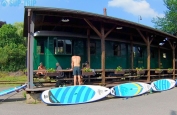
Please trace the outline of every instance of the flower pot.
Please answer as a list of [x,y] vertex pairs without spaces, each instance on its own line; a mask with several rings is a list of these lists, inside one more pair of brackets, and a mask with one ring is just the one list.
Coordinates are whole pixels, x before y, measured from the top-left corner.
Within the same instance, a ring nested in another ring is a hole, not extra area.
[[82,75],[85,76],[95,75],[95,73],[93,72],[84,72],[83,70]]
[[115,71],[114,74],[125,74],[125,71]]
[[162,71],[156,70],[155,69],[155,73],[159,74],[163,72]]
[[168,70],[167,73],[171,73],[169,74],[173,73],[173,70]]
[[137,73],[138,75],[145,74],[145,70],[137,70]]
[[50,76],[58,76],[59,74],[60,73],[53,72],[49,72],[45,75]]

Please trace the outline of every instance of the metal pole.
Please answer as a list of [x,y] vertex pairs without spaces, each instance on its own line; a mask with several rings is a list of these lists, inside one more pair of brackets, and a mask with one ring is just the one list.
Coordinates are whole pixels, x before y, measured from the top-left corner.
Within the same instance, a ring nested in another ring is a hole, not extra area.
[[28,9],[28,37],[27,50],[27,71],[28,83],[27,88],[30,88],[30,62],[29,58],[30,54],[30,20],[31,22],[30,15],[31,9]]

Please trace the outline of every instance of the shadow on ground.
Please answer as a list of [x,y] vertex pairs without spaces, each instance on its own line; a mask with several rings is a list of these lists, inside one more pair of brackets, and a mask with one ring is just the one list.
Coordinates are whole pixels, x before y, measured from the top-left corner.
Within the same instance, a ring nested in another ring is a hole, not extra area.
[[170,115],[177,115],[177,111],[175,111],[171,110]]
[[[0,99],[0,104],[5,103],[5,102],[17,102],[17,101],[25,101],[26,99],[25,98],[10,98],[10,99],[6,99],[7,97],[3,99],[3,98]],[[6,99],[5,101],[4,99]],[[4,100],[4,101],[3,100]],[[2,101],[3,101],[3,102]]]

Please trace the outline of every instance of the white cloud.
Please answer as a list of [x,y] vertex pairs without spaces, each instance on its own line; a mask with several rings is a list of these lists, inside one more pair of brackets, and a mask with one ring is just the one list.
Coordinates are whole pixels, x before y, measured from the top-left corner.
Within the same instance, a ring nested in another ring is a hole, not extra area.
[[112,7],[116,7],[121,8],[125,11],[132,14],[136,16],[141,15],[143,17],[149,18],[150,16],[150,18],[155,17],[157,16],[162,17],[165,15],[160,13],[159,13],[155,11],[155,10],[151,8],[149,3],[145,0],[111,0],[108,2],[108,6]]

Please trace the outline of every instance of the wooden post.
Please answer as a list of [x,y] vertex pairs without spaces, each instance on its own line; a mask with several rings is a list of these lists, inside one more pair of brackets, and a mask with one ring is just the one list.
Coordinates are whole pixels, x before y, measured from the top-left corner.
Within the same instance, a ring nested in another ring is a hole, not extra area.
[[[90,62],[90,29],[87,30],[87,61],[89,62],[89,64],[91,64],[91,62]],[[90,65],[91,66],[91,65]]]
[[160,51],[160,47],[158,47],[158,68],[162,67],[161,66],[161,58]]
[[130,42],[131,46],[131,69],[135,68],[134,67],[134,58],[133,45],[133,41],[132,43],[133,39],[132,34],[130,37],[131,44]]
[[148,69],[147,76],[148,76],[147,81],[148,83],[150,80],[150,55],[151,57],[150,50],[150,44],[149,37],[147,37],[147,71]]
[[138,28],[137,30],[138,32],[145,42],[147,46],[147,74],[148,78],[147,76],[147,82],[150,82],[150,55],[151,57],[150,50],[150,44],[152,43],[153,39],[153,37],[150,41],[149,36],[144,37],[144,36]]
[[176,46],[174,46],[173,49],[172,53],[173,51],[173,78],[175,81],[175,50]]
[[169,39],[168,41],[172,49],[173,61],[173,79],[175,79],[175,51],[176,45],[174,45],[174,43],[172,44]]
[[104,86],[105,82],[105,42],[104,29],[103,25],[101,23],[101,38],[102,36],[101,41],[101,61],[102,75],[102,83]]
[[101,24],[101,32],[97,30],[97,29],[88,19],[84,18],[85,22],[90,26],[101,39],[101,62],[102,76],[102,85],[105,85],[105,39],[111,32],[112,31],[115,29],[116,25],[112,28],[106,33],[105,33],[103,24]]

